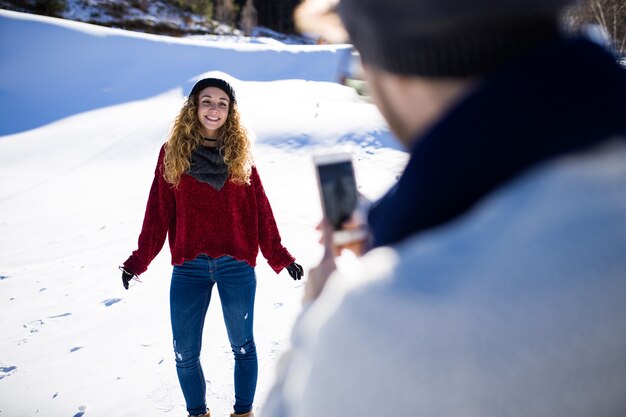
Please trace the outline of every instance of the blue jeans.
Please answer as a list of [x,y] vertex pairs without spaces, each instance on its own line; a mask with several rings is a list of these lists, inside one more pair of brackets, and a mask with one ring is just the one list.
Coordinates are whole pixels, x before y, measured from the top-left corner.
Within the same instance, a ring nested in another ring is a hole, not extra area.
[[197,415],[206,413],[206,384],[200,361],[203,327],[213,287],[216,283],[220,298],[225,324],[235,360],[234,373],[235,402],[234,413],[241,414],[251,411],[257,383],[258,367],[256,350],[253,334],[253,316],[256,287],[256,278],[254,269],[247,263],[228,256],[217,258],[200,255],[195,259],[173,267],[170,293],[170,306],[172,330],[177,372],[189,414]]

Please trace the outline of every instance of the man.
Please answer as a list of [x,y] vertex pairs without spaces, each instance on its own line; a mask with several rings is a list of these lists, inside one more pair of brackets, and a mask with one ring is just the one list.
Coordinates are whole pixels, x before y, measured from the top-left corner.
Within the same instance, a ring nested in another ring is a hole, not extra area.
[[368,222],[373,237],[355,270],[330,274],[334,268],[330,239],[325,235],[327,255],[309,276],[306,301],[312,302],[294,328],[293,347],[279,367],[279,378],[267,401],[263,417],[356,416],[626,416],[626,151],[626,74],[609,52],[583,38],[567,38],[559,29],[558,17],[567,0],[342,0],[337,8],[351,41],[362,56],[365,75],[373,100],[411,156],[404,173],[395,186],[369,210]]

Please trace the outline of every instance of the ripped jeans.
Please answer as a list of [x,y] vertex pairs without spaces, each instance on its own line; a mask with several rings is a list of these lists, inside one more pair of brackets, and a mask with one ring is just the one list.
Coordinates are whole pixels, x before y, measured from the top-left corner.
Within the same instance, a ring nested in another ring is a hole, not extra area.
[[234,408],[235,413],[242,414],[251,411],[257,383],[258,366],[256,350],[253,334],[253,316],[256,287],[256,278],[254,269],[247,263],[228,256],[217,258],[200,255],[196,259],[174,266],[170,290],[170,309],[177,373],[187,406],[187,410],[190,415],[200,415],[206,413],[206,384],[200,361],[203,327],[212,292],[213,286],[217,285],[227,332],[235,359],[234,374],[235,401]]

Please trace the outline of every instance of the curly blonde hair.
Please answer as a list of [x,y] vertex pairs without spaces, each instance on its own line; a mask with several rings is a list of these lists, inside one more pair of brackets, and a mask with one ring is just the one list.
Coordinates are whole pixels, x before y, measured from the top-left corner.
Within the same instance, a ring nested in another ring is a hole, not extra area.
[[[179,114],[174,121],[173,126],[165,150],[163,175],[166,181],[176,186],[179,184],[181,177],[190,167],[192,153],[202,142],[201,125],[197,117],[198,104],[197,93],[186,100]],[[240,122],[240,116],[236,102],[230,104],[229,115],[224,125],[219,129],[218,136],[219,150],[227,165],[231,181],[237,184],[250,184],[250,178],[253,162],[251,152],[251,143],[246,130]]]

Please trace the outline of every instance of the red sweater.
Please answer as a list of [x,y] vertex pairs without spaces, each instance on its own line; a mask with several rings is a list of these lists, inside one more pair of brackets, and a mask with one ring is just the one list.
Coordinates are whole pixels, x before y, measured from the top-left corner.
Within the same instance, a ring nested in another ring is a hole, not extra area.
[[138,247],[124,263],[126,269],[138,275],[145,272],[151,262],[161,250],[168,234],[173,265],[180,265],[186,260],[192,260],[202,253],[215,258],[226,255],[245,261],[255,267],[259,248],[273,270],[277,273],[296,259],[281,245],[281,239],[270,204],[264,190],[256,168],[252,168],[251,185],[239,185],[228,180],[219,192],[209,184],[199,181],[184,173],[178,186],[174,187],[162,177],[165,148],[162,146],[150,192],[141,233],[138,240]]

